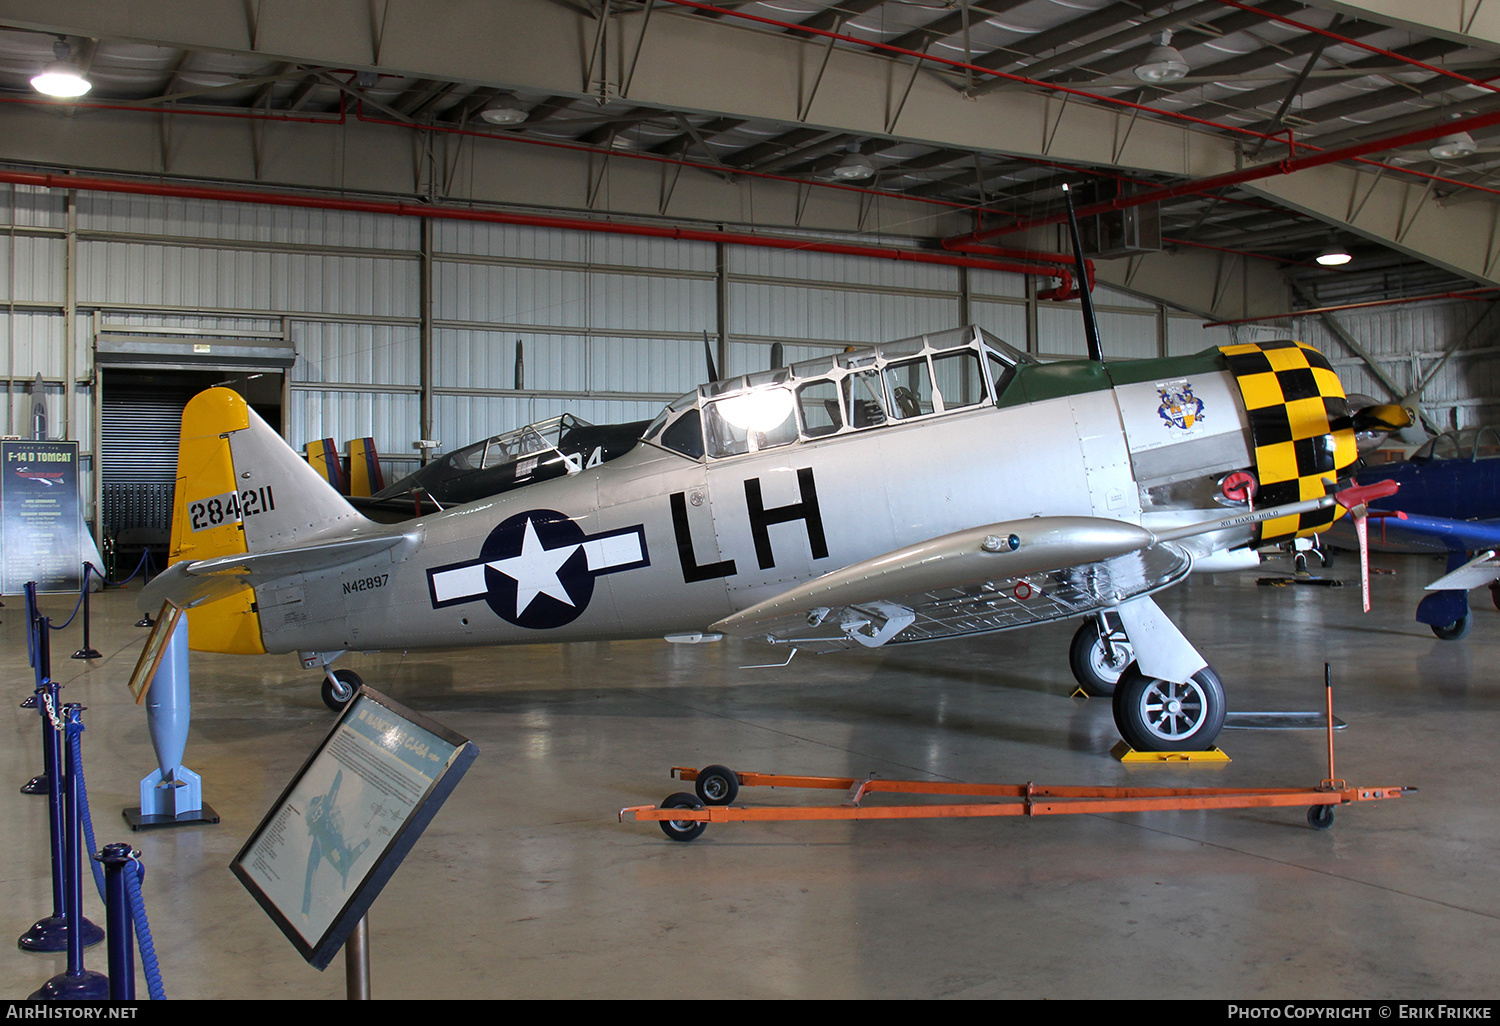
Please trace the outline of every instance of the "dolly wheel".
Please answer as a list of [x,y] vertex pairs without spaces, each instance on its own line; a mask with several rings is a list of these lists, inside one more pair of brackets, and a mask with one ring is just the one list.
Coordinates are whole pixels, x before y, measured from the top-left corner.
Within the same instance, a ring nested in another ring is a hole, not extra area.
[[738,775],[724,766],[715,764],[704,768],[698,772],[695,783],[695,789],[698,797],[707,805],[730,805],[738,795],[739,787]]
[[1331,828],[1335,819],[1335,813],[1333,805],[1322,804],[1312,806],[1308,809],[1307,819],[1310,826],[1318,830],[1325,830]]
[[[673,841],[688,842],[694,840],[703,833],[707,825],[705,821],[685,820],[660,820],[659,824],[664,834]],[[676,793],[665,799],[657,808],[664,809],[686,808],[693,809],[702,809],[705,805],[692,793]]]

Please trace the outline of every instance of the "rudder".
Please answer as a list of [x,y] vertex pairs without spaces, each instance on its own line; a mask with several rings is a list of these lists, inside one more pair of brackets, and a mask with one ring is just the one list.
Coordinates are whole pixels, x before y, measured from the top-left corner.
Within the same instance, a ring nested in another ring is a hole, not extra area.
[[[183,413],[169,563],[260,552],[313,542],[367,522],[231,389],[212,388],[192,398]],[[194,650],[239,653],[264,652],[253,590],[248,584],[229,596],[191,608],[191,646]]]

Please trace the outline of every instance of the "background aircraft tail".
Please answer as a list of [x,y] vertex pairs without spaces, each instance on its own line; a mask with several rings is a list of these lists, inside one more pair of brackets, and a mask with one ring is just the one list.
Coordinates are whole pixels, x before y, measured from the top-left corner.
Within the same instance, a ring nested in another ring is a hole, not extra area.
[[[183,411],[169,563],[264,552],[326,540],[370,524],[232,390],[214,387],[194,397]],[[252,588],[245,584],[229,595],[193,607],[190,616],[190,647],[202,651],[249,653],[264,652]]]

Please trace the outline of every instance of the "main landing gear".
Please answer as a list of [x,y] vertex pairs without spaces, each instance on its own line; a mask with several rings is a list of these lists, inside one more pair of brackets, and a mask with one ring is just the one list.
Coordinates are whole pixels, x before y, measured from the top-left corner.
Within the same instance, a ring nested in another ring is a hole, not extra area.
[[[1197,751],[1210,748],[1222,728],[1227,711],[1222,681],[1148,598],[1139,598],[1112,611],[1091,616],[1078,628],[1070,647],[1070,668],[1083,691],[1090,696],[1111,696],[1114,719],[1121,735],[1134,750],[1145,752]],[[1195,664],[1202,667],[1180,681],[1150,674],[1141,668],[1141,661],[1153,666],[1185,671]],[[1151,641],[1150,651],[1130,639],[1129,630]]]
[[1123,739],[1137,751],[1189,751],[1208,749],[1222,728],[1227,711],[1222,683],[1213,669],[1207,666],[1182,683],[1146,677],[1133,662],[1122,674],[1113,698],[1114,719]]

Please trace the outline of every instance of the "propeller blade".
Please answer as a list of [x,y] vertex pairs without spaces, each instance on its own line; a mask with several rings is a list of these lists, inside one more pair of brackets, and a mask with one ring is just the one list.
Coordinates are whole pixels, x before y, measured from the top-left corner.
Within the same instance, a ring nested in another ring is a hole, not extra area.
[[1369,579],[1369,560],[1368,527],[1367,516],[1361,514],[1353,516],[1359,547],[1361,574],[1362,598],[1363,611],[1367,613],[1371,610]]

